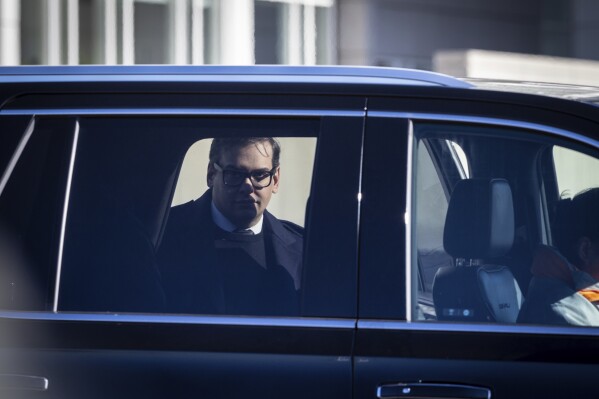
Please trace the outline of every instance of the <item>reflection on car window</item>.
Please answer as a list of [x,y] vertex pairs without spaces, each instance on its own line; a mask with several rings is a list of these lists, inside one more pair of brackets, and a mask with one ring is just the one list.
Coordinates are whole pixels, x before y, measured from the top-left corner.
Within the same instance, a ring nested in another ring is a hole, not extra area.
[[[541,134],[480,126],[451,126],[421,124],[415,129],[417,148],[416,152],[413,209],[414,214],[413,267],[417,272],[419,290],[414,302],[414,319],[460,322],[525,323],[555,325],[599,325],[597,274],[594,273],[595,257],[580,259],[580,242],[587,242],[590,253],[599,248],[599,234],[595,226],[599,226],[599,189],[594,190],[596,174],[580,172],[584,167],[591,172],[598,168],[597,157],[587,150],[583,153],[551,140]],[[572,197],[564,199],[563,192]]]
[[599,160],[591,156],[566,148],[556,145],[553,149],[553,154],[558,187],[559,193],[563,196],[571,197],[577,193],[585,189],[599,186]]
[[[200,119],[192,120],[131,118],[118,120],[82,119],[67,223],[59,305],[60,310],[114,312],[144,312],[280,316],[299,315],[303,245],[303,228],[289,219],[303,221],[311,176],[318,124],[311,121],[297,122]],[[295,155],[293,146],[285,147],[289,140],[303,144],[304,154]],[[294,156],[305,159],[301,164],[292,161]],[[291,197],[297,200],[289,206],[285,200]],[[287,137],[290,133],[307,137]],[[279,206],[272,206],[279,195]]]
[[434,151],[433,142],[438,147],[445,147],[449,149],[449,141],[431,140],[423,140],[418,148],[416,196],[419,200],[415,210],[416,216],[415,220],[418,262],[420,279],[420,303],[422,314],[426,319],[434,318],[434,309],[432,302],[432,287],[435,274],[439,267],[445,265],[451,265],[451,258],[445,251],[443,247],[443,226],[447,210],[448,200],[445,188],[436,168],[431,155]]
[[75,124],[68,120],[57,119],[53,120],[38,120],[32,133],[24,149],[6,183],[0,197],[0,308],[14,310],[51,310],[53,302],[60,226],[71,140]]

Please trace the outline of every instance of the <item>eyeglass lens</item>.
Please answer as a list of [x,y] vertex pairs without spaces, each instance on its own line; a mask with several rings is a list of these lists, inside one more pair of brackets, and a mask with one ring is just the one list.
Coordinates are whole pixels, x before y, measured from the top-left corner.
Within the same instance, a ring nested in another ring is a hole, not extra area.
[[263,188],[269,186],[272,180],[272,173],[269,171],[259,171],[248,173],[241,172],[228,170],[223,170],[223,177],[225,185],[229,185],[234,186],[242,184],[245,179],[249,176],[251,181],[254,186]]

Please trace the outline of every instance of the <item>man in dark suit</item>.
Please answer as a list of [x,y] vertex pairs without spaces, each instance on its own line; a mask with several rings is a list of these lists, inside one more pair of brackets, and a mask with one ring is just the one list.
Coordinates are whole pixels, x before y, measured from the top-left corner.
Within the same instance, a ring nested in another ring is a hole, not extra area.
[[240,138],[216,138],[211,145],[207,175],[208,190],[198,199],[171,209],[164,236],[158,254],[167,300],[168,311],[182,313],[255,315],[281,316],[286,315],[299,315],[299,296],[303,243],[303,228],[288,221],[279,220],[266,210],[272,195],[279,189],[280,169],[279,160],[280,146],[273,138]]

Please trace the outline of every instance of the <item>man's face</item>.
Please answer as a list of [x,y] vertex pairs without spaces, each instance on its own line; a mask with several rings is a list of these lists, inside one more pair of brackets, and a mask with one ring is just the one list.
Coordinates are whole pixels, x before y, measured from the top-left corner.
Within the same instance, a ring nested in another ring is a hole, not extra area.
[[[241,184],[236,186],[224,184],[223,172],[216,169],[211,162],[208,169],[207,179],[208,185],[212,190],[212,197],[215,205],[227,218],[239,228],[247,228],[256,224],[269,204],[272,194],[277,192],[280,172],[278,167],[272,178],[272,183],[267,187],[257,187],[253,185],[249,178],[245,178]],[[272,145],[266,141],[239,148],[223,149],[218,159],[218,165],[224,170],[230,170],[249,173],[259,171],[264,172],[272,170]]]

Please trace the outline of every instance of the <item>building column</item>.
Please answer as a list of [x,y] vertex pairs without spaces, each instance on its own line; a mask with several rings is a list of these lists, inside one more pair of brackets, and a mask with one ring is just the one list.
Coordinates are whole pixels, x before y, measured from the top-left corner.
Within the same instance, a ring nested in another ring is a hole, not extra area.
[[191,59],[191,63],[197,65],[205,64],[204,55],[204,0],[192,0],[191,10],[192,20],[192,30],[191,45],[192,50]]
[[287,5],[287,14],[286,23],[283,29],[286,34],[283,35],[287,37],[286,45],[283,49],[285,56],[284,62],[293,65],[301,65],[303,60],[302,47],[302,24],[301,5],[298,3],[292,3]]
[[68,0],[67,7],[67,61],[67,65],[75,65],[79,64],[79,0]]
[[103,2],[99,1],[96,3],[100,6],[103,6],[103,27],[102,31],[103,39],[103,60],[104,64],[113,65],[117,63],[117,18],[117,9],[116,0],[104,0]]
[[175,64],[188,64],[189,60],[188,14],[187,0],[173,0],[169,3],[170,27],[170,53],[171,62]]
[[0,65],[20,65],[20,2],[13,0],[0,0]]
[[303,28],[304,36],[304,65],[316,65],[316,11],[315,7],[307,4],[304,8],[304,30]]
[[61,63],[62,46],[61,35],[61,4],[60,0],[46,0],[45,27],[46,38],[45,49],[46,63],[49,65],[60,65]]
[[122,65],[131,65],[135,63],[135,48],[134,44],[135,38],[135,19],[134,0],[122,0]]
[[254,4],[253,0],[221,0],[220,3],[219,17],[220,25],[218,29],[220,33],[220,58],[219,63],[233,65],[246,65],[255,63],[254,44]]

